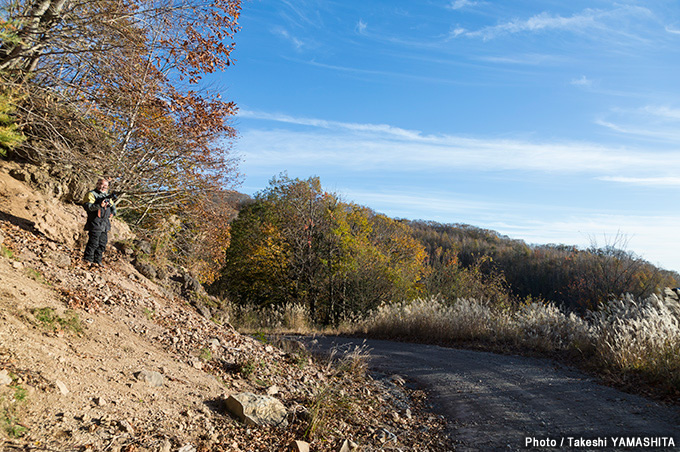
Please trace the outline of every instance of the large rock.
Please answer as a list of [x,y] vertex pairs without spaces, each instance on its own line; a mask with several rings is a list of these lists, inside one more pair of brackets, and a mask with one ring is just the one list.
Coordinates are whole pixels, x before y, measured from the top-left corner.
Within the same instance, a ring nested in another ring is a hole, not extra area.
[[164,385],[164,379],[163,375],[155,371],[151,371],[143,370],[134,374],[137,379],[146,382],[149,386],[156,387],[160,387]]
[[133,242],[137,249],[142,255],[150,255],[152,252],[152,248],[151,243],[145,240],[139,239],[137,239]]
[[292,442],[289,446],[289,450],[293,452],[309,452],[310,450],[310,444],[304,441],[297,440]]
[[284,405],[278,400],[269,396],[261,396],[250,393],[238,393],[228,397],[225,402],[227,410],[247,425],[262,426],[266,425],[284,427],[288,425],[287,418],[287,411]]
[[13,380],[12,379],[9,375],[8,371],[3,369],[4,370],[0,370],[0,386],[6,385],[10,385],[11,384]]
[[55,251],[51,250],[52,251],[47,252],[45,257],[43,259],[44,262],[52,264],[60,268],[67,268],[71,266],[71,259],[69,255],[65,253],[59,251]]
[[157,277],[157,273],[156,268],[152,265],[148,263],[142,262],[136,259],[133,263],[134,267],[144,276],[149,279],[154,279]]

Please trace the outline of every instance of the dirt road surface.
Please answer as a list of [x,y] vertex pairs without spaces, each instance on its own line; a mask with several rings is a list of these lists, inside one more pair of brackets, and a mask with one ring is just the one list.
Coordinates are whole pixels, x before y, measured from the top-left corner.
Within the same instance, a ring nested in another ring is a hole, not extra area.
[[[380,372],[399,375],[420,385],[429,393],[434,411],[444,416],[448,422],[450,435],[457,450],[465,451],[536,450],[680,450],[680,409],[655,402],[639,396],[628,394],[599,384],[591,377],[551,360],[512,356],[423,345],[374,340],[365,340],[371,355],[371,367]],[[361,339],[318,336],[302,339],[313,351],[324,352],[336,346],[347,348],[364,343]]]

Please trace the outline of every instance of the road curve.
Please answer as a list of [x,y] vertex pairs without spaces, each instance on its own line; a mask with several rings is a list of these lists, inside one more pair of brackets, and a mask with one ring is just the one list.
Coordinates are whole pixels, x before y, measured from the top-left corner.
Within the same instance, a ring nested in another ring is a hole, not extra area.
[[[680,450],[680,408],[665,405],[598,384],[594,379],[580,372],[550,360],[455,349],[429,345],[401,343],[377,340],[365,340],[371,356],[370,366],[375,370],[407,377],[425,388],[435,411],[447,418],[450,436],[457,450],[465,451],[532,450]],[[333,346],[346,347],[363,344],[363,339],[317,336],[301,339],[313,351],[329,351]]]

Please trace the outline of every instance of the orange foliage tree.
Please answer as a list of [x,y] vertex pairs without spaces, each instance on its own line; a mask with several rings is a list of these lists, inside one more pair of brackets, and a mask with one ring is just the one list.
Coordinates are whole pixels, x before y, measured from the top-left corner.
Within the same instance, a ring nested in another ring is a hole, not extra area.
[[[14,150],[14,157],[36,162],[70,165],[91,178],[103,174],[113,178],[111,189],[126,192],[118,208],[137,227],[151,229],[160,218],[176,214],[185,220],[179,232],[184,238],[213,236],[207,243],[223,243],[228,231],[224,205],[214,210],[221,214],[203,215],[203,210],[225,198],[225,191],[238,181],[237,162],[229,152],[237,133],[228,121],[236,112],[236,105],[200,88],[201,76],[230,66],[242,0],[180,0],[172,2],[159,2],[152,0],[18,0],[3,4],[0,26],[3,41],[0,47],[0,79],[3,89],[26,93],[16,110],[20,126],[27,140]],[[215,222],[206,226],[199,218]]]

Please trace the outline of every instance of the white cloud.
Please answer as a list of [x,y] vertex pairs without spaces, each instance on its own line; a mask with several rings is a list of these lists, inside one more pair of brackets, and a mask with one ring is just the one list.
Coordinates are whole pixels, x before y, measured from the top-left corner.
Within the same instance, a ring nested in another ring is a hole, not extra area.
[[642,149],[611,147],[585,142],[533,141],[502,139],[485,139],[448,135],[425,134],[419,131],[400,128],[385,124],[372,124],[350,123],[310,118],[298,118],[286,115],[247,111],[242,111],[240,117],[308,127],[312,129],[292,130],[241,127],[241,146],[249,150],[250,158],[266,162],[303,161],[310,165],[335,165],[354,168],[427,169],[441,171],[449,169],[470,169],[486,171],[509,170],[593,174],[597,177],[616,176],[626,177],[654,175],[661,178],[660,170],[672,171],[680,167],[680,152],[656,152]]
[[680,142],[680,109],[667,106],[649,105],[644,107],[636,109],[613,109],[606,115],[596,120],[595,123],[604,127],[622,134],[660,141],[666,141],[675,146]]
[[666,27],[665,29],[668,33],[675,34],[680,34],[680,30],[669,27]]
[[675,187],[680,186],[680,177],[669,176],[667,177],[601,177],[600,180],[619,183],[646,186],[669,187]]
[[303,41],[293,36],[286,30],[282,28],[277,28],[271,31],[276,34],[282,37],[288,41],[298,50],[302,49],[306,45]]
[[570,83],[575,86],[584,87],[588,87],[592,86],[592,80],[589,80],[584,74],[581,78],[577,79],[572,79]]
[[468,7],[471,7],[479,4],[480,2],[473,1],[469,0],[453,0],[455,1],[451,1],[449,5],[447,5],[447,9],[457,10]]
[[629,6],[623,6],[609,11],[602,10],[588,9],[568,17],[543,12],[526,19],[518,19],[492,26],[485,27],[475,31],[469,31],[461,35],[468,37],[489,40],[503,35],[527,32],[537,32],[553,30],[562,30],[574,32],[584,32],[588,30],[597,30],[606,32],[626,35],[630,38],[634,38],[634,36],[626,34],[625,30],[620,27],[620,19],[625,16],[639,18],[643,16],[654,16],[647,8]]
[[355,28],[356,32],[360,34],[364,34],[367,28],[367,25],[363,20],[359,20]]

